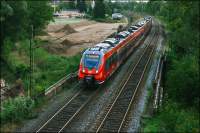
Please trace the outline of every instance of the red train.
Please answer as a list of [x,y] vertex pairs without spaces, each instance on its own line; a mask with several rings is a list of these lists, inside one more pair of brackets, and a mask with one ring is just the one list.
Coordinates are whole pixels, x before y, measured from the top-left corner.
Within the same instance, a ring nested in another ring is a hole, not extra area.
[[133,50],[135,48],[135,44],[134,42],[143,35],[147,33],[150,30],[152,22],[151,16],[143,20],[138,22],[138,24],[128,27],[130,28],[126,31],[121,32],[117,34],[114,38],[107,38],[107,39],[91,48],[88,48],[83,54],[80,63],[78,74],[78,78],[87,84],[100,84],[107,80],[116,70],[122,63]]

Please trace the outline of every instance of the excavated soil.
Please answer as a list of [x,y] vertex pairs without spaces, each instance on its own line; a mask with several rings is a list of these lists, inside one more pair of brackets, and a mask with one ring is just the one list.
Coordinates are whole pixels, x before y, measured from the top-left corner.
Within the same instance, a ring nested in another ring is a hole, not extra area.
[[91,21],[85,20],[78,23],[62,25],[48,25],[46,29],[45,30],[48,34],[44,36],[39,36],[40,39],[47,42],[43,47],[49,52],[53,54],[57,54],[65,56],[72,56],[83,51],[83,50],[96,44],[102,41],[106,38],[113,33],[117,31],[118,27],[121,25],[125,26],[127,24],[123,23],[102,23]]
[[56,33],[63,32],[66,34],[76,33],[75,32],[77,31],[73,29],[75,28],[73,28],[68,24],[67,23],[64,27],[56,31]]

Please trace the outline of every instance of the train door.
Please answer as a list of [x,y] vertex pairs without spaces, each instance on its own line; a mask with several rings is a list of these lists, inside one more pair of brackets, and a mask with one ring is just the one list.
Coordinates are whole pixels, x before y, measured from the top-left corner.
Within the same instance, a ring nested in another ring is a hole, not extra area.
[[106,60],[105,67],[106,78],[109,77],[110,73],[109,69],[110,71],[110,57]]

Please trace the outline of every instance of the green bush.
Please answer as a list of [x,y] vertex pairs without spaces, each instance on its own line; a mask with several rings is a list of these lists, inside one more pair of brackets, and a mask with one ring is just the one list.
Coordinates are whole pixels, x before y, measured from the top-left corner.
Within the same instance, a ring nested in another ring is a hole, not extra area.
[[2,56],[5,61],[8,57],[9,55],[9,54],[13,48],[13,43],[10,39],[6,38],[8,39],[4,40],[4,45],[1,45],[2,53],[1,54],[1,58]]
[[20,121],[24,119],[32,117],[32,112],[35,105],[35,103],[31,98],[27,97],[17,97],[13,99],[9,99],[2,103],[1,113],[0,118],[1,116],[1,121],[2,123],[14,121]]
[[25,77],[29,72],[29,67],[28,66],[23,64],[18,64],[20,65],[16,66],[16,77]]
[[197,59],[192,56],[188,56],[178,60],[176,59],[173,60],[172,63],[171,69],[167,72],[167,79],[166,83],[168,91],[169,97],[176,101],[181,102],[185,104],[190,106],[193,105],[197,107],[195,104],[196,104],[196,101],[199,101],[199,96],[200,92],[199,87],[199,66],[197,60]]
[[166,103],[163,110],[159,114],[154,117],[150,119],[145,120],[145,124],[143,131],[146,132],[199,132],[200,127],[199,126],[199,113],[194,109],[186,109],[178,104],[175,103],[171,101],[167,103]]
[[175,131],[178,132],[194,132],[192,133],[196,132],[196,133],[200,132],[199,114],[200,113],[195,110],[195,109],[192,109],[188,110],[180,110],[178,114],[177,119],[175,126]]
[[48,58],[49,54],[42,48],[37,48],[35,49],[34,50],[34,63],[38,64],[39,65],[43,65],[44,64],[46,59]]
[[33,97],[38,97],[40,94],[41,96],[45,94],[45,89],[43,85],[36,85],[33,87],[32,96]]
[[36,94],[39,93],[43,91],[53,84],[61,78],[66,75],[77,70],[78,70],[78,66],[80,61],[81,55],[79,54],[75,56],[71,57],[67,57],[55,55],[51,55],[47,53],[46,58],[43,62],[42,62],[39,64],[37,64],[38,69],[34,74],[35,83],[34,86],[35,86],[34,91],[34,95],[38,95]]
[[[18,45],[17,49],[21,55],[22,54],[29,56],[30,52],[30,40],[26,39],[24,40],[23,40],[19,42],[18,41]],[[33,45],[34,45],[34,44],[33,43]]]

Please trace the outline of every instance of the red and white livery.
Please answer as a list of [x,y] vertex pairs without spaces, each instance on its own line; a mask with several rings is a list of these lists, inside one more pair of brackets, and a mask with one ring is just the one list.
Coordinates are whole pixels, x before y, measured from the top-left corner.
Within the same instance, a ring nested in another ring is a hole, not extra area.
[[108,38],[102,42],[98,44],[93,47],[87,49],[83,54],[80,63],[78,74],[78,78],[83,81],[87,84],[91,84],[95,83],[100,84],[104,82],[111,76],[127,57],[128,57],[135,47],[135,41],[150,30],[152,22],[151,16],[141,21],[137,24],[129,27],[128,31],[123,31],[119,33],[113,38]]

